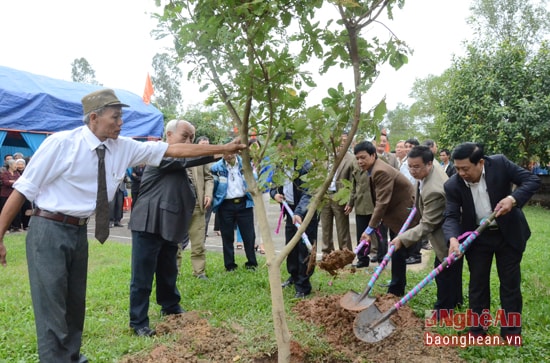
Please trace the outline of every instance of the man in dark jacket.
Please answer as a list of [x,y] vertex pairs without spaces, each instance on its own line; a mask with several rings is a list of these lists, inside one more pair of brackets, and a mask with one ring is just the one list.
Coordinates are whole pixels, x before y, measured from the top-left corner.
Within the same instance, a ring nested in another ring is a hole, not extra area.
[[[293,217],[286,211],[285,235],[286,243],[288,244],[297,231],[296,223],[301,224],[304,217],[307,213],[308,208],[311,197],[308,190],[303,186],[304,182],[302,178],[309,172],[312,166],[311,162],[307,161],[298,170],[297,161],[294,161],[292,170],[285,170],[286,175],[293,175],[296,169],[298,172],[298,176],[292,180],[288,178],[283,185],[271,189],[270,192],[271,197],[278,202],[286,201],[293,212]],[[310,258],[315,258],[315,253],[310,257],[310,253],[306,245],[301,240],[289,254],[287,258],[287,270],[290,276],[282,285],[284,288],[294,284],[296,293],[294,298],[304,298],[311,293],[312,287],[310,281],[310,277],[314,271],[308,271],[308,262]],[[318,217],[316,212],[305,231],[312,245],[317,239]],[[278,140],[284,138],[289,144],[285,147],[292,148],[294,143],[291,132],[278,136]]]
[[[530,232],[529,226],[521,209],[538,189],[540,185],[540,178],[511,162],[504,155],[484,156],[482,145],[469,142],[458,145],[454,150],[452,156],[457,173],[450,178],[445,185],[446,201],[445,220],[443,227],[445,238],[450,243],[449,254],[455,253],[459,254],[459,242],[457,237],[467,231],[473,231],[492,211],[496,211],[496,222],[492,223],[484,232],[479,235],[466,252],[466,257],[470,272],[469,297],[470,308],[474,314],[481,314],[484,309],[490,309],[490,273],[494,255],[500,282],[500,298],[501,306],[505,313],[522,313],[522,296],[520,288],[521,279],[520,264]],[[501,336],[520,336],[522,327],[518,326],[501,327]],[[486,333],[486,327],[474,322],[470,328],[470,333],[474,335],[482,335]],[[512,183],[517,187],[512,191]]]
[[[184,312],[179,303],[181,299],[176,283],[178,273],[176,257],[179,243],[183,242],[187,234],[196,200],[194,189],[188,179],[187,168],[215,161],[212,156],[189,159],[164,158],[158,167],[147,166],[144,171],[140,187],[140,196],[132,212],[129,227],[132,231],[132,257],[130,295],[130,325],[138,336],[152,336],[156,332],[149,328],[148,308],[153,279],[156,274],[156,291],[157,303],[161,306],[163,315],[179,314]],[[172,120],[166,126],[166,138],[168,144],[179,143],[194,143],[195,129],[189,122],[182,120]]]

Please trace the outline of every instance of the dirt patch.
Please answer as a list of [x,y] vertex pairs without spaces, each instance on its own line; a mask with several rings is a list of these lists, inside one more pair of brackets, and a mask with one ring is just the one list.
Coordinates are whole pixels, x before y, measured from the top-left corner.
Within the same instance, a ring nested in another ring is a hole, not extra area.
[[323,256],[322,260],[316,264],[323,270],[328,272],[333,276],[337,275],[338,270],[343,268],[348,265],[352,263],[355,258],[355,253],[347,249],[342,250],[336,250],[327,255]]
[[[388,337],[377,343],[366,343],[356,338],[353,331],[353,323],[357,313],[348,311],[339,306],[340,294],[326,297],[314,297],[300,301],[292,309],[298,318],[324,329],[323,337],[333,348],[333,356],[324,356],[323,362],[331,363],[342,362],[416,362],[420,363],[437,361],[448,362],[462,362],[454,348],[445,348],[426,347],[423,343],[423,321],[417,318],[408,306],[401,307],[391,318],[396,326],[395,331]],[[260,357],[252,357],[240,344],[238,335],[226,329],[212,327],[198,312],[189,312],[181,315],[167,317],[165,321],[156,326],[157,334],[172,334],[177,337],[177,342],[171,346],[159,345],[146,355],[138,355],[123,357],[121,363],[175,363],[238,362],[277,363],[277,353]],[[309,349],[298,342],[291,341],[291,363],[319,362],[309,357]],[[391,308],[399,298],[392,295],[379,296],[376,303],[382,312]],[[239,332],[239,327],[235,327],[235,331]]]
[[[428,347],[423,345],[423,323],[408,306],[403,306],[390,318],[396,327],[395,331],[388,337],[376,343],[366,343],[356,338],[353,331],[353,323],[357,313],[348,311],[339,306],[340,295],[331,296],[301,301],[292,309],[301,319],[312,323],[325,329],[324,339],[328,341],[334,349],[351,362],[362,362],[366,360],[370,362],[432,362],[436,361],[449,362],[464,362],[458,357],[455,349],[446,347],[442,348]],[[382,313],[388,310],[400,299],[392,294],[377,297],[376,305]]]

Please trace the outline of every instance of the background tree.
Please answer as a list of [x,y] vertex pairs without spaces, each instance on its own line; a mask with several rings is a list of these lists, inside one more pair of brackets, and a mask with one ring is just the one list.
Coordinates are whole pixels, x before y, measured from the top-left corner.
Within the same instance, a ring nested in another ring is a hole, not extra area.
[[206,106],[198,104],[189,106],[182,115],[182,118],[190,122],[195,126],[196,132],[195,131],[196,136],[206,136],[210,139],[211,143],[223,143],[234,131],[230,116],[226,107],[222,105],[212,106]]
[[71,78],[73,82],[85,83],[95,85],[102,85],[96,81],[95,76],[95,71],[88,62],[85,58],[81,57],[82,58],[76,58],[71,64]]
[[[441,130],[441,139],[450,146],[465,141],[477,141],[485,144],[488,153],[502,153],[526,168],[532,160],[539,159],[544,162],[549,159],[547,141],[550,136],[548,122],[550,104],[548,96],[548,82],[542,72],[548,71],[550,62],[548,42],[536,42],[548,34],[548,11],[542,6],[537,6],[530,2],[515,0],[500,1],[478,0],[472,7],[477,24],[478,38],[468,46],[466,56],[454,60],[453,65],[447,72],[447,84],[437,106],[437,124]],[[538,3],[545,4],[545,0]]]
[[166,122],[175,118],[181,110],[182,96],[180,90],[180,81],[182,77],[182,72],[176,59],[167,53],[158,53],[154,56],[152,65],[154,70],[151,80],[154,88],[154,104],[163,114]]

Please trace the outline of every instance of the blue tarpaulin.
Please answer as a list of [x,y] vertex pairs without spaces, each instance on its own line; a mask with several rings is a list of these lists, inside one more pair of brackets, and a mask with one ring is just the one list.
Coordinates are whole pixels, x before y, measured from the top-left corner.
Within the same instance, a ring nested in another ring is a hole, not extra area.
[[[59,131],[73,129],[83,125],[83,112],[81,102],[82,97],[89,93],[106,87],[59,80],[9,68],[0,66],[0,130],[24,132],[35,132],[48,134]],[[131,137],[145,137],[158,138],[162,136],[164,124],[162,113],[152,105],[147,105],[143,102],[142,97],[128,91],[118,89],[114,89],[119,99],[131,107],[123,108],[123,123],[121,135]]]

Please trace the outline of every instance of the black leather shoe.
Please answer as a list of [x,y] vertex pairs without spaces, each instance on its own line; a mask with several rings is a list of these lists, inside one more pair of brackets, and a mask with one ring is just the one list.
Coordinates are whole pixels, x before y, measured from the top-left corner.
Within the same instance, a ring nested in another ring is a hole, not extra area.
[[166,310],[161,310],[161,315],[163,316],[172,315],[176,315],[186,313],[186,311],[180,307],[177,308],[173,310],[165,311]]
[[285,288],[290,286],[294,284],[294,280],[293,282],[292,278],[288,278],[286,281],[281,284],[282,288]]
[[135,332],[137,336],[142,337],[150,337],[156,335],[156,331],[146,326],[138,329],[134,329]]
[[303,292],[296,292],[295,296],[294,297],[294,298],[299,299],[303,299],[308,295],[310,295]]
[[406,259],[406,264],[417,264],[421,263],[421,257],[417,257],[411,256]]
[[245,267],[247,270],[251,270],[255,271],[257,269],[257,265],[245,265]]
[[355,266],[357,268],[364,268],[368,267],[370,262],[369,261],[368,259],[364,260],[359,260]]

